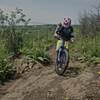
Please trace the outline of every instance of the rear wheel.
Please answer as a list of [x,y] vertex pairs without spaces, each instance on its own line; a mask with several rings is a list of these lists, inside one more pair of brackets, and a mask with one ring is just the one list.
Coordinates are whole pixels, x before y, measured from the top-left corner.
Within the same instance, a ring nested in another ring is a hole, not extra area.
[[68,66],[69,60],[68,50],[64,49],[63,50],[61,49],[57,52],[57,56],[56,63],[55,70],[58,75],[63,75],[66,70]]

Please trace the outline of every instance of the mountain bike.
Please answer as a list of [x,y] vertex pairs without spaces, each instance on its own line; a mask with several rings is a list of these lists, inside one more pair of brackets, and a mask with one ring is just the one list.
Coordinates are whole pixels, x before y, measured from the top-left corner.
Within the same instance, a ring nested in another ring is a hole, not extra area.
[[68,49],[66,49],[64,45],[65,45],[65,42],[62,38],[62,44],[58,50],[56,56],[56,63],[55,70],[58,75],[63,75],[66,70],[68,66],[69,60],[69,56],[68,52],[69,54]]

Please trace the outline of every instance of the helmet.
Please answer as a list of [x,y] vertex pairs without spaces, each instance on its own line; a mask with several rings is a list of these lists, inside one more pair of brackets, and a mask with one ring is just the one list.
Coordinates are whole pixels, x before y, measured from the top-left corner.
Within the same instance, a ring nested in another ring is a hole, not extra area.
[[71,24],[71,19],[69,18],[64,18],[64,19],[63,23],[64,27],[69,27]]

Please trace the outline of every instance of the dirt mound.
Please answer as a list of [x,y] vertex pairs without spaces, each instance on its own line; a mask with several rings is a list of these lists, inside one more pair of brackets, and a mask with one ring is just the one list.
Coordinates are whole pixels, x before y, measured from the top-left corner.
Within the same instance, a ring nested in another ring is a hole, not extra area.
[[[20,69],[22,76],[14,81],[10,83],[7,83],[7,85],[3,86],[0,87],[0,100],[100,100],[100,76],[97,76],[95,72],[88,68],[86,70],[82,70],[87,67],[86,66],[85,64],[81,63],[75,61],[70,63],[69,67],[64,75],[65,76],[59,76],[55,73],[54,69],[55,65],[45,66],[45,67],[40,64],[36,64],[33,66],[32,62],[29,63],[30,60],[29,59],[27,64],[27,59],[24,63],[22,62],[26,60],[18,59],[17,58],[16,64],[18,67],[19,65],[18,70]],[[55,49],[50,50],[50,51],[53,61],[55,60]],[[29,69],[31,69],[26,71],[27,67]],[[20,67],[23,66],[22,68]],[[21,63],[18,63],[19,62]]]
[[86,93],[85,98],[88,98],[88,100],[100,100],[100,78],[96,80],[94,80],[91,82],[86,86],[87,88],[86,89]]
[[[76,71],[77,69],[79,71],[77,67],[76,66],[72,67],[71,67],[66,71],[65,76],[59,76],[55,73],[54,69],[54,65],[48,66],[43,67],[43,66],[39,64],[40,65],[36,64],[30,71],[24,73],[21,78],[16,80],[6,91],[2,98],[0,100],[100,100],[98,99],[100,96],[100,80],[99,76],[96,80],[94,73],[93,74],[90,70],[86,70],[82,72],[78,73],[76,73]],[[76,70],[74,69],[76,68]]]

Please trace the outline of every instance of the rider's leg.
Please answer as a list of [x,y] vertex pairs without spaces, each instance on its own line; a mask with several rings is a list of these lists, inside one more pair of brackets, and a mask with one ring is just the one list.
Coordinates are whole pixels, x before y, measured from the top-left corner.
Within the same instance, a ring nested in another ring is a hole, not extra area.
[[68,51],[68,46],[69,44],[67,40],[65,43],[66,50],[67,49]]
[[62,43],[62,40],[58,40],[57,43],[56,47],[56,51],[59,51],[57,50],[61,47]]
[[59,48],[60,48],[62,44],[62,40],[58,40],[57,42],[56,49],[57,54],[56,52],[57,56],[56,55],[57,58],[55,59],[59,61],[59,56],[58,58],[59,54],[58,56],[59,52],[58,54],[59,50]]

